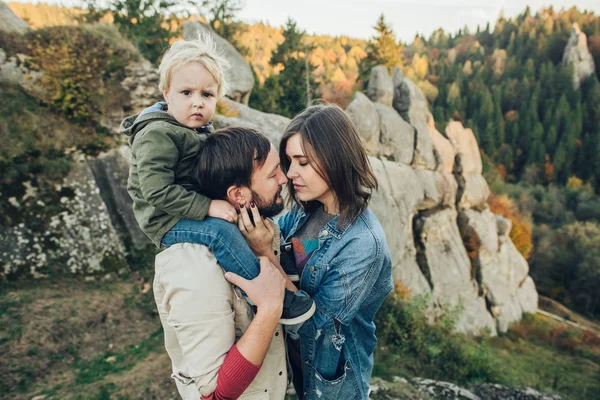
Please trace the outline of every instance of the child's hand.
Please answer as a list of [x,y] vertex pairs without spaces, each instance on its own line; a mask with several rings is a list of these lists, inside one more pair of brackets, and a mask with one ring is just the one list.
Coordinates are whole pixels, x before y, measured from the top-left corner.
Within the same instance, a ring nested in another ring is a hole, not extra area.
[[226,201],[222,200],[212,200],[210,204],[208,212],[208,216],[218,218],[220,218],[232,223],[237,223],[237,213],[235,208],[231,204]]

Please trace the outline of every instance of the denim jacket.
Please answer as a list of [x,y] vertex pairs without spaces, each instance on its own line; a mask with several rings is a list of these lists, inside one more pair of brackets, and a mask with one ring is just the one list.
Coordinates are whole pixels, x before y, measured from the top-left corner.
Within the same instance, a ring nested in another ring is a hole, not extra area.
[[[306,264],[300,280],[300,288],[308,293],[316,303],[317,308],[313,317],[302,325],[298,331],[301,340],[304,395],[304,399],[367,399],[373,364],[373,354],[376,344],[374,317],[386,296],[393,288],[391,259],[384,232],[375,215],[368,209],[348,225],[337,227],[338,217],[334,217],[318,235],[319,245]],[[282,236],[286,243],[304,224],[310,216],[300,207],[294,206],[292,210],[278,220]]]

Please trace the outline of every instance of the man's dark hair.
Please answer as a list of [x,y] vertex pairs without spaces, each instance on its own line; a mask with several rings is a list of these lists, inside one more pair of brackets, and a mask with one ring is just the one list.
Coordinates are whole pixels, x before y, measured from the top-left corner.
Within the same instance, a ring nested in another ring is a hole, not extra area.
[[200,192],[209,198],[222,200],[226,199],[227,189],[233,185],[250,187],[254,168],[263,166],[271,148],[271,144],[265,136],[253,129],[242,127],[227,127],[210,134],[199,150],[197,157],[197,162],[195,170],[195,176],[199,184]]

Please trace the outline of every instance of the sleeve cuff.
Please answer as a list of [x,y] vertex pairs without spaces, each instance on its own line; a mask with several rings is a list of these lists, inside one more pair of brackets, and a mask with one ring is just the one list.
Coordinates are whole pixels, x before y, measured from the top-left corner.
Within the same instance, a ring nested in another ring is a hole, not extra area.
[[237,399],[246,389],[254,379],[258,373],[261,367],[253,364],[242,355],[235,344],[230,350],[219,370],[216,389],[212,394],[202,399]]

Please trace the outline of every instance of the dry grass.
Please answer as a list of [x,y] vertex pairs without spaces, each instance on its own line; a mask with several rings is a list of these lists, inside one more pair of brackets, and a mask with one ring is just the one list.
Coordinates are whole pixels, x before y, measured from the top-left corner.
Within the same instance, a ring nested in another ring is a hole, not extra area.
[[[74,279],[57,283],[43,282],[32,282],[21,288],[7,288],[0,297],[0,326],[9,327],[0,331],[0,350],[4,356],[0,360],[0,392],[8,394],[14,399],[29,399],[40,393],[50,394],[58,398],[76,398],[78,393],[94,393],[106,384],[113,384],[125,398],[152,398],[138,394],[139,390],[168,394],[174,389],[169,377],[170,362],[162,346],[160,323],[156,314],[151,291],[143,292],[144,285],[149,280],[138,276],[134,276],[124,281],[114,282],[85,282]],[[113,363],[107,361],[111,356],[117,360]],[[125,374],[118,372],[129,371]]]

